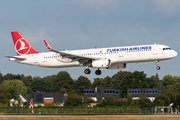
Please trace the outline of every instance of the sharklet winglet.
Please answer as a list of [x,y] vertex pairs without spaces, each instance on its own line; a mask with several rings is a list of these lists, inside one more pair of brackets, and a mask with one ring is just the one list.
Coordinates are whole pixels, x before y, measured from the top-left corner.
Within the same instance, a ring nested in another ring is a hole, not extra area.
[[49,49],[50,51],[51,48],[49,44],[44,40],[43,40],[48,50]]

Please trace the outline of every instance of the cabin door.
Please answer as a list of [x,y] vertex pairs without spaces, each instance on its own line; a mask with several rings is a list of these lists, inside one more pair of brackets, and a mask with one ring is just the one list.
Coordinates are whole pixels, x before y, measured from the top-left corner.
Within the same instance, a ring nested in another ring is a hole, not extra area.
[[123,51],[119,51],[119,57],[123,57]]
[[158,47],[159,46],[155,45],[153,47],[153,55],[158,55]]
[[38,64],[38,55],[34,55],[34,64]]

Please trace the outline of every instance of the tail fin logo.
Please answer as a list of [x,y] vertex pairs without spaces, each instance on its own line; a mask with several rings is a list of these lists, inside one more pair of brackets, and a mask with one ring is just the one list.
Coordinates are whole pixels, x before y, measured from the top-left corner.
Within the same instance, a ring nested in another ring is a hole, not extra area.
[[15,44],[15,49],[18,54],[21,55],[27,54],[30,50],[31,46],[23,39],[25,38],[21,38],[17,40]]

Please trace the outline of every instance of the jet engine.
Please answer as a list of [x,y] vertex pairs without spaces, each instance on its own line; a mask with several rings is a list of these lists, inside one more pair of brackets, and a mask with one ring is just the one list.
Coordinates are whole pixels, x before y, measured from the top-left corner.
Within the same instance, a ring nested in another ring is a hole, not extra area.
[[92,67],[99,68],[106,68],[110,66],[111,64],[111,60],[109,59],[104,59],[100,60],[96,60],[92,61]]
[[107,69],[122,69],[126,68],[126,63],[120,63],[122,64],[115,63],[117,64],[110,64],[112,65],[106,68]]

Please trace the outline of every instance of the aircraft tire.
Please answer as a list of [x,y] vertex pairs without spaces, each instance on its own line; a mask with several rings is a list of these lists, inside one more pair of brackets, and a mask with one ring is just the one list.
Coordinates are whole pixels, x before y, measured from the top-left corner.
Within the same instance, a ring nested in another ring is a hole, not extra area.
[[96,70],[95,73],[97,75],[101,75],[101,71],[100,70]]
[[160,67],[158,66],[155,68],[158,70],[160,70]]
[[84,72],[86,74],[90,74],[91,73],[90,69],[85,69]]

